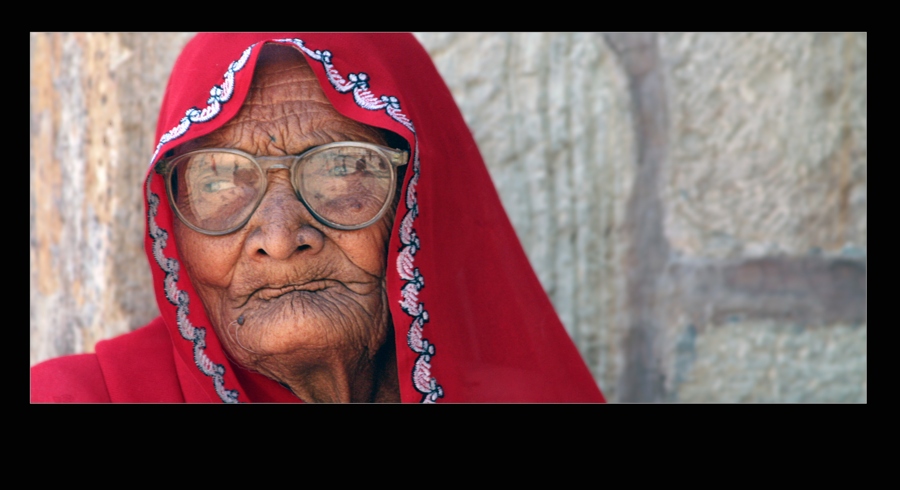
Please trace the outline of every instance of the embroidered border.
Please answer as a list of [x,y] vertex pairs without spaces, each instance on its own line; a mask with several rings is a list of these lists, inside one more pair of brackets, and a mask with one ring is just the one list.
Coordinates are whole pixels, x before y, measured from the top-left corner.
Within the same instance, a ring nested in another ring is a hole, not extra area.
[[166,274],[164,281],[164,288],[166,297],[177,309],[176,315],[179,332],[183,338],[193,343],[193,354],[195,363],[202,373],[213,378],[215,390],[222,401],[226,403],[238,403],[238,390],[225,389],[224,382],[225,367],[212,361],[205,353],[205,328],[193,326],[188,318],[189,310],[189,297],[186,291],[177,289],[178,274],[180,265],[176,259],[164,257],[163,250],[167,245],[168,231],[158,226],[155,219],[157,214],[160,198],[157,194],[150,192],[151,179],[148,179],[147,188],[149,207],[149,234],[153,239],[153,255],[158,265]]
[[246,49],[238,60],[231,63],[223,76],[224,80],[221,85],[214,85],[210,91],[210,96],[207,102],[207,107],[201,110],[196,107],[189,108],[177,126],[171,129],[162,136],[150,161],[151,166],[155,160],[160,149],[166,143],[183,135],[193,123],[199,123],[206,122],[219,114],[222,105],[231,99],[234,89],[234,74],[244,67],[256,43]]
[[[177,289],[178,275],[180,264],[176,259],[165,257],[163,250],[167,244],[168,232],[156,223],[156,219],[160,197],[149,189],[154,175],[151,173],[146,185],[149,206],[148,221],[149,234],[153,241],[153,255],[159,267],[165,272],[164,289],[167,300],[177,308],[176,313],[177,325],[182,338],[193,342],[193,355],[195,364],[203,374],[212,378],[216,393],[224,403],[238,403],[239,391],[225,388],[224,383],[225,366],[214,362],[206,355],[205,328],[193,326],[189,319],[189,297],[186,291]],[[213,86],[206,107],[202,110],[195,107],[188,109],[178,125],[162,135],[150,162],[152,166],[163,145],[182,136],[192,124],[207,122],[220,113],[222,105],[231,99],[234,89],[234,74],[244,68],[255,44],[247,48],[238,60],[232,62],[223,76],[224,82],[220,85]]]
[[403,246],[397,260],[398,273],[405,283],[401,289],[401,308],[412,318],[407,336],[407,343],[411,350],[418,354],[411,376],[414,387],[422,394],[421,403],[433,403],[444,396],[443,388],[431,374],[431,360],[435,353],[435,346],[423,337],[424,324],[430,320],[423,303],[418,301],[418,292],[424,288],[424,279],[418,268],[414,268],[414,256],[420,248],[420,241],[413,226],[416,218],[419,214],[416,189],[420,173],[419,151],[418,140],[412,121],[401,111],[399,101],[396,97],[383,95],[375,97],[369,89],[369,77],[365,72],[349,73],[346,80],[332,64],[332,53],[327,50],[310,50],[301,39],[282,39],[276,41],[294,44],[309,57],[321,63],[332,86],[340,93],[351,92],[357,105],[365,109],[374,111],[384,110],[388,116],[407,127],[414,134],[415,144],[413,171],[404,200],[406,212],[401,222],[399,237]]

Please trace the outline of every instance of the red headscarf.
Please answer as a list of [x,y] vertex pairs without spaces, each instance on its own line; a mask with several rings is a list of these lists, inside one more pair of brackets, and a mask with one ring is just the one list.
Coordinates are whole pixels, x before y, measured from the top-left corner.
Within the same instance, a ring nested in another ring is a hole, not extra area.
[[[174,242],[173,223],[163,180],[153,169],[157,161],[174,147],[216,130],[237,114],[249,90],[257,58],[264,43],[288,44],[303,52],[333,106],[342,114],[361,123],[393,131],[407,140],[412,151],[390,239],[386,284],[394,328],[401,398],[403,402],[603,402],[603,396],[563,327],[531,267],[500,202],[479,151],[451,95],[423,47],[409,34],[262,33],[240,34],[200,34],[189,42],[175,64],[162,105],[156,133],[157,141],[144,187],[148,228],[145,241],[160,310],[164,327],[171,341],[168,372],[176,373],[185,401],[298,401],[289,391],[265,377],[236,367],[226,356],[183,265]],[[104,373],[115,369],[109,359],[126,351],[99,344],[97,350]],[[120,375],[124,401],[139,401],[139,390]],[[146,360],[146,375],[152,380],[154,360]]]

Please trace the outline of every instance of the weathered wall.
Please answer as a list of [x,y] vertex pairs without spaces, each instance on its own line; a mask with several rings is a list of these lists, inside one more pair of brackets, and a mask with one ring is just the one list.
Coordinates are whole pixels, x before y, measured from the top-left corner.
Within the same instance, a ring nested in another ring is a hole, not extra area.
[[30,37],[31,66],[30,248],[31,279],[30,298],[31,363],[67,353],[91,352],[96,341],[126,332],[147,322],[158,314],[150,283],[150,274],[143,248],[143,208],[140,190],[145,167],[152,149],[158,109],[171,66],[189,34],[66,33],[33,33]]
[[660,303],[658,358],[664,380],[653,399],[692,401],[804,401],[853,402],[867,400],[867,326],[866,303],[867,237],[867,33],[784,33],[714,34],[662,34],[658,41],[670,120],[668,157],[660,169],[664,233],[672,249],[658,287]]
[[620,347],[626,322],[624,289],[625,213],[635,174],[635,152],[627,77],[618,69],[616,56],[598,33],[565,33],[464,34],[426,33],[418,34],[452,92],[477,141],[505,207],[531,261],[567,329],[607,395],[615,395],[616,377],[624,361]]
[[858,402],[867,400],[866,249],[867,33],[674,34],[421,33],[417,35],[434,58],[470,124],[513,223],[553,303],[606,394],[617,401],[791,401]]
[[[613,401],[867,401],[866,274],[867,51],[865,33],[803,34],[416,33],[447,82],[479,144],[503,202],[544,287],[604,392]],[[156,311],[141,239],[143,224],[139,184],[152,141],[158,107],[169,70],[188,34],[31,34],[31,364],[55,355],[92,350],[94,342],[141,325]]]

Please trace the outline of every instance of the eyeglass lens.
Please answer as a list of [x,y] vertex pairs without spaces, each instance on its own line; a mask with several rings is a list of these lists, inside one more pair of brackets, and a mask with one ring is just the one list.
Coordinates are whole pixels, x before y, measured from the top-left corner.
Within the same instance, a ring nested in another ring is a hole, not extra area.
[[322,217],[333,223],[346,226],[351,226],[364,223],[372,219],[381,211],[390,191],[392,180],[392,168],[389,162],[380,154],[368,148],[361,147],[343,146],[328,149],[309,155],[295,172],[295,186],[311,208]]
[[[392,167],[385,157],[375,150],[363,147],[341,146],[311,152],[295,163],[292,173],[294,187],[314,214],[332,224],[351,227],[365,223],[378,215],[389,196],[392,180]],[[227,152],[205,151],[185,155],[173,163],[170,186],[174,203],[182,217],[196,228],[211,232],[220,232],[239,227],[254,212],[266,188],[266,176],[257,164],[245,156]]]

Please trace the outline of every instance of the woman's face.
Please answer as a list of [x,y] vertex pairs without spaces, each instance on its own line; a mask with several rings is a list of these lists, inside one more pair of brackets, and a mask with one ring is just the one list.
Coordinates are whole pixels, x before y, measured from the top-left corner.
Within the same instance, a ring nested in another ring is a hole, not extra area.
[[[259,206],[245,227],[225,236],[209,236],[192,230],[176,219],[173,227],[180,255],[214,327],[228,354],[238,363],[287,385],[304,401],[372,401],[387,382],[396,386],[395,362],[392,357],[392,340],[385,286],[386,251],[394,212],[391,208],[379,222],[360,230],[343,231],[327,227],[316,220],[296,196],[286,168],[268,171],[268,188]],[[262,49],[248,96],[238,115],[218,130],[184,145],[180,152],[201,148],[235,148],[256,156],[296,155],[314,146],[340,141],[359,141],[385,145],[379,131],[340,115],[330,104],[303,56],[293,48],[270,45]],[[394,377],[381,383],[381,376]]]

